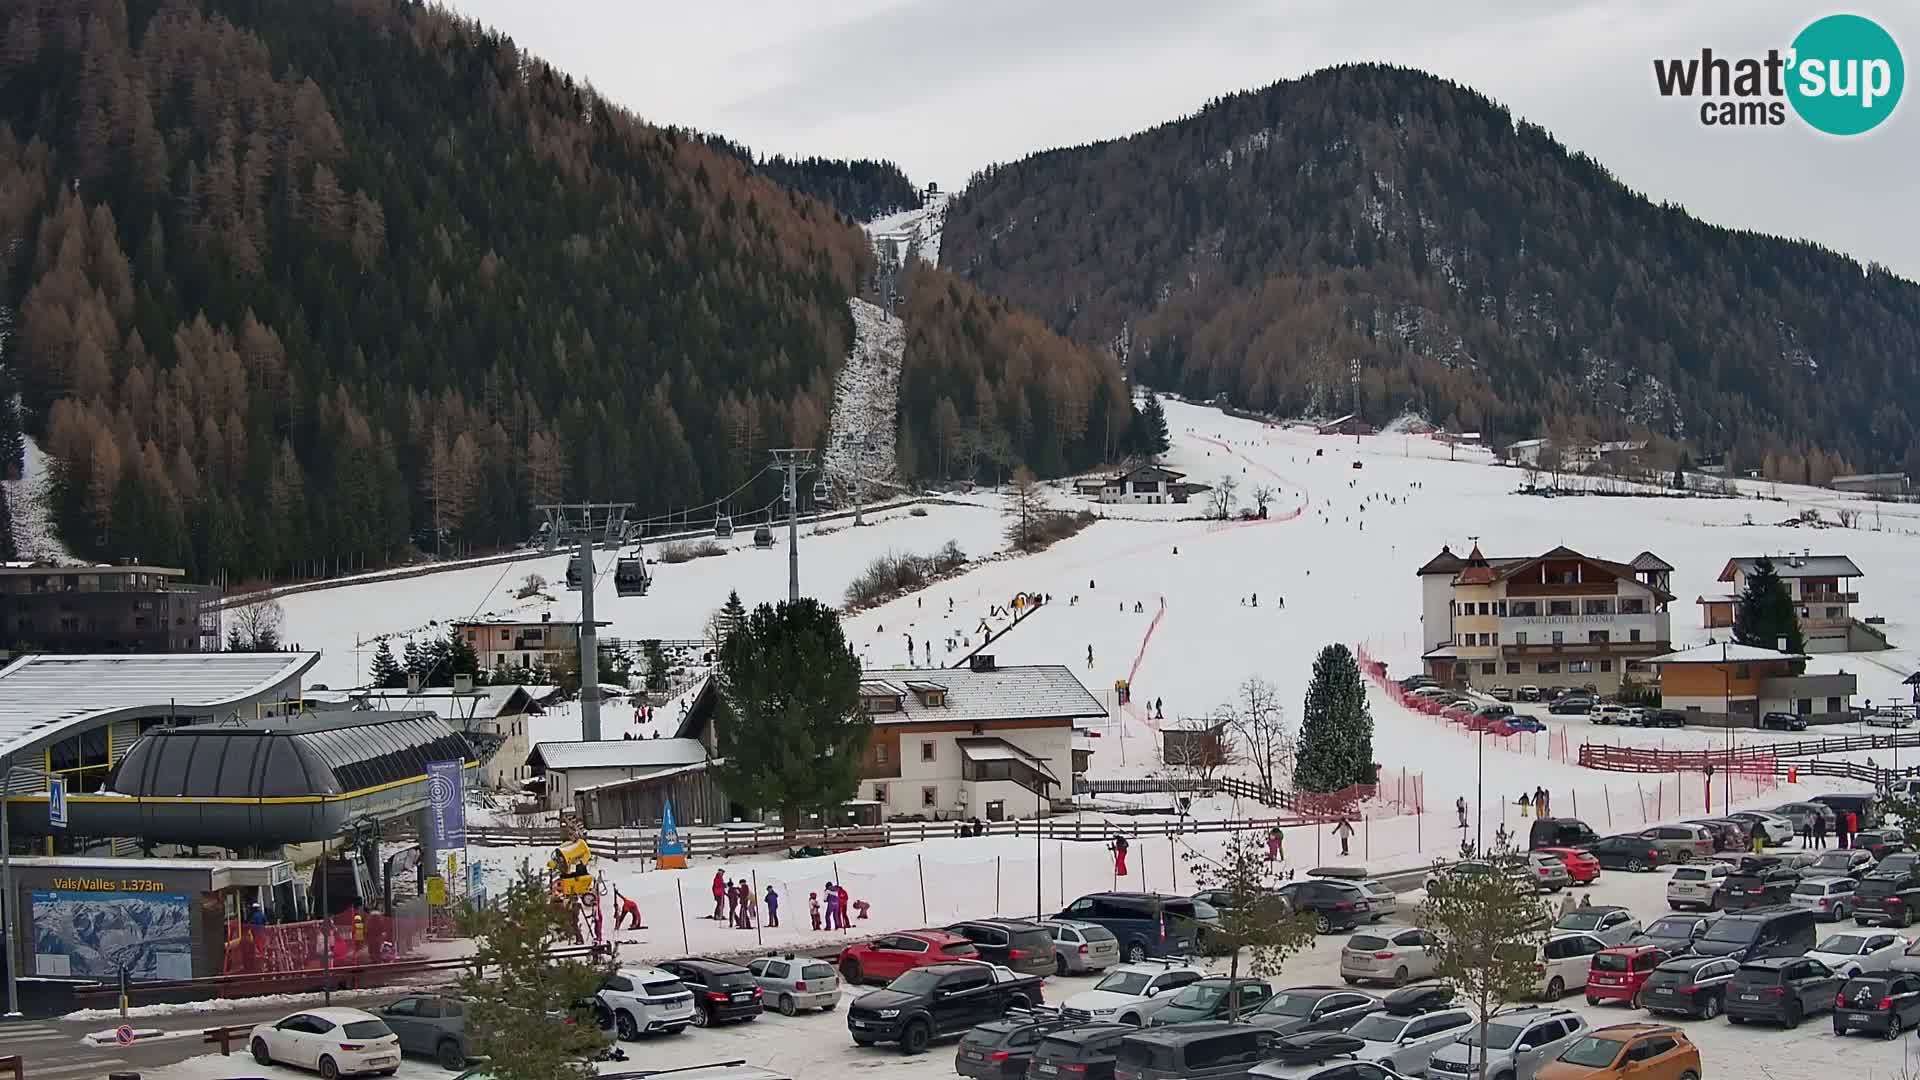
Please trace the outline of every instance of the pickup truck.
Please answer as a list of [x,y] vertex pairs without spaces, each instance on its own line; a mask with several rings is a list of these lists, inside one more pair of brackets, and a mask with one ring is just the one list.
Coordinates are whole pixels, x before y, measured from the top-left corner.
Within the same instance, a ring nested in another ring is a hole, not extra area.
[[866,1047],[877,1042],[897,1042],[905,1054],[923,1053],[935,1037],[962,1033],[980,1023],[1001,1018],[1011,1010],[1043,1004],[1042,978],[1018,974],[1007,967],[972,961],[957,961],[924,966],[904,973],[882,988],[857,997],[848,1010],[848,1029],[855,1044]]

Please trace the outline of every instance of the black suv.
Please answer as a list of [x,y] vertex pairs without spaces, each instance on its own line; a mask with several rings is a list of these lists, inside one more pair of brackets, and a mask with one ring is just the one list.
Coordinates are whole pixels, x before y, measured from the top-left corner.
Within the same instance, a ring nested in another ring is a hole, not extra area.
[[1856,924],[1861,926],[1886,925],[1905,927],[1911,924],[1920,912],[1920,876],[1912,872],[1894,873],[1877,870],[1860,878],[1855,890],[1853,916]]
[[676,976],[694,996],[694,1026],[701,1027],[724,1021],[757,1019],[763,1009],[763,991],[748,968],[711,958],[696,957],[663,962],[658,967]]
[[1323,934],[1346,931],[1371,920],[1371,904],[1363,890],[1356,885],[1342,881],[1316,879],[1291,882],[1275,891],[1288,905],[1291,912],[1311,912],[1314,916],[1316,932]]
[[1569,817],[1549,817],[1535,820],[1530,827],[1529,849],[1552,848],[1571,848],[1585,850],[1600,842],[1601,837],[1582,820]]
[[976,1025],[964,1034],[956,1050],[955,1073],[977,1080],[1017,1080],[1025,1075],[1029,1063],[1044,1036],[1069,1026],[1070,1022],[1053,1013],[1041,1014],[1016,1012],[1004,1018]]
[[1727,877],[1715,896],[1720,908],[1731,911],[1765,907],[1789,903],[1795,887],[1800,882],[1800,874],[1781,865],[1763,868],[1745,868]]
[[1641,715],[1640,726],[1646,727],[1679,728],[1685,725],[1685,714],[1677,710],[1658,708],[1646,709]]
[[1115,1058],[1121,1039],[1140,1030],[1129,1024],[1098,1023],[1081,1025],[1048,1033],[1033,1051],[1027,1075],[1032,1080],[1113,1080]]
[[973,943],[982,960],[1008,967],[1022,975],[1054,975],[1056,967],[1053,941],[1049,930],[1034,923],[1015,920],[973,920],[947,925],[946,931],[968,938]]
[[1590,712],[1594,703],[1593,699],[1583,694],[1569,694],[1553,700],[1548,707],[1549,714],[1586,714]]
[[1277,991],[1249,1021],[1284,1036],[1310,1032],[1343,1032],[1365,1017],[1384,1008],[1382,1000],[1369,994],[1332,986],[1300,986]]
[[1800,956],[1784,956],[1743,962],[1725,991],[1725,1010],[1730,1022],[1736,1024],[1751,1020],[1773,1021],[1787,1027],[1796,1027],[1806,1015],[1833,1010],[1837,993],[1845,982],[1820,961]]
[[1769,712],[1763,715],[1761,726],[1768,730],[1802,731],[1806,730],[1808,726],[1806,719],[1796,714],[1787,712]]

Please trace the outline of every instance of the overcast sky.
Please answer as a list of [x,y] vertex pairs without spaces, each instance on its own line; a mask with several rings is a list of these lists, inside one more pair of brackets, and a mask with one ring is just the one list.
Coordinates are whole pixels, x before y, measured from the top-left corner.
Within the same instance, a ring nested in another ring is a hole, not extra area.
[[1734,57],[1786,46],[1805,22],[1838,9],[1874,17],[1902,43],[1909,68],[1920,60],[1920,7],[1880,0],[1842,9],[1775,0],[1675,4],[1667,0],[1006,0],[745,0],[697,4],[639,0],[450,0],[454,8],[508,32],[515,40],[648,120],[718,132],[765,153],[892,159],[917,182],[958,188],[979,168],[1045,149],[1124,135],[1193,111],[1211,97],[1291,78],[1331,64],[1372,59],[1419,68],[1472,86],[1600,161],[1631,187],[1716,223],[1809,239],[1920,280],[1920,102],[1908,100],[1875,133],[1850,139],[1824,138],[1792,120],[1783,128],[1702,128],[1695,104],[1658,98],[1653,86],[1653,57],[1697,55],[1703,45]]

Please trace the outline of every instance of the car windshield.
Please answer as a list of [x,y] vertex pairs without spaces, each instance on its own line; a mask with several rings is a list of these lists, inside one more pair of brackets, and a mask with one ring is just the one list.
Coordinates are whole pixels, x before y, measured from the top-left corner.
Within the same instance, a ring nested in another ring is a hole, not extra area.
[[1819,868],[1845,868],[1853,862],[1853,855],[1849,852],[1831,852],[1817,858],[1812,865]]
[[1170,1002],[1170,1007],[1182,1007],[1198,1009],[1210,1009],[1223,999],[1227,990],[1226,984],[1202,981],[1191,984],[1175,995]]
[[1561,917],[1554,925],[1558,928],[1567,930],[1586,931],[1598,928],[1603,917],[1602,913],[1585,912],[1575,911]]
[[1904,874],[1914,869],[1917,863],[1920,863],[1920,854],[1899,853],[1889,855],[1877,865],[1876,872],[1889,874]]
[[1825,883],[1803,882],[1794,887],[1793,894],[1797,896],[1824,896],[1828,890]]
[[1644,930],[1645,935],[1652,937],[1668,937],[1677,938],[1690,937],[1696,924],[1695,920],[1670,918],[1663,918],[1655,921]]
[[917,995],[930,993],[940,982],[940,974],[922,970],[914,970],[902,974],[887,985],[888,989],[904,993]]
[[1750,941],[1756,936],[1760,923],[1746,919],[1724,918],[1712,925],[1704,936],[1703,940],[1717,943],[1744,944]]
[[1834,934],[1820,941],[1814,951],[1823,953],[1845,955],[1856,955],[1865,951],[1864,946],[1868,938],[1858,935]]
[[1891,896],[1900,891],[1900,879],[1874,874],[1861,880],[1856,890],[1856,897],[1873,898],[1881,898]]
[[831,965],[825,964],[807,964],[802,970],[801,975],[802,979],[816,979],[823,980],[833,978],[835,973]]
[[1523,1026],[1493,1022],[1487,1025],[1485,1042],[1481,1043],[1477,1037],[1478,1033],[1470,1029],[1455,1041],[1468,1045],[1480,1045],[1497,1050],[1510,1048],[1521,1036],[1525,1030]]
[[1593,955],[1591,962],[1591,969],[1598,971],[1623,972],[1631,970],[1632,964],[1630,959],[1626,954],[1604,951]]
[[343,1036],[352,1039],[371,1040],[388,1036],[392,1033],[385,1023],[376,1019],[349,1022],[342,1027]]
[[1390,1043],[1398,1041],[1409,1022],[1408,1019],[1384,1013],[1376,1013],[1363,1018],[1346,1032],[1353,1037],[1374,1042]]
[[1116,971],[1108,974],[1095,985],[1095,990],[1135,996],[1144,994],[1152,977],[1147,973],[1127,971]]
[[1077,928],[1083,939],[1088,942],[1117,940],[1116,936],[1110,931],[1103,927],[1095,925],[1089,925],[1084,927]]
[[1280,993],[1272,997],[1261,1007],[1260,1012],[1270,1015],[1278,1015],[1297,1018],[1309,1016],[1322,997],[1321,994]]
[[1617,1058],[1624,1044],[1611,1039],[1589,1036],[1578,1039],[1559,1056],[1558,1060],[1569,1064],[1593,1068],[1603,1068],[1611,1065]]

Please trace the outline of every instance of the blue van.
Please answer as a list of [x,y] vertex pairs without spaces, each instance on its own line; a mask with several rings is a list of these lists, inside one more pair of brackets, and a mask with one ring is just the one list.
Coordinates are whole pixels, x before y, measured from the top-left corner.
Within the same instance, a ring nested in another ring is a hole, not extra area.
[[1189,897],[1133,892],[1101,892],[1086,895],[1069,904],[1056,918],[1088,922],[1104,927],[1119,941],[1123,958],[1135,962],[1151,957],[1173,957],[1191,955],[1199,922],[1194,901]]

